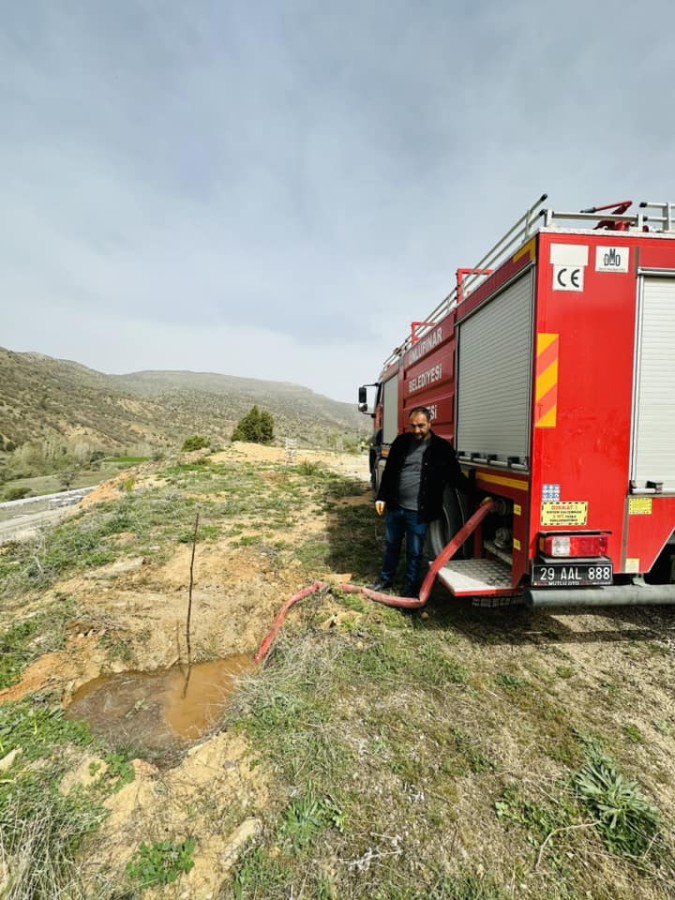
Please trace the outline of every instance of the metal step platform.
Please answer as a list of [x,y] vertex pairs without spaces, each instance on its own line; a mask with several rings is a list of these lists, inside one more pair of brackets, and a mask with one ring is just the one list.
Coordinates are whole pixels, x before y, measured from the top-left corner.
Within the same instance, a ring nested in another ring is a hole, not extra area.
[[454,596],[485,597],[513,596],[519,593],[512,585],[511,570],[498,560],[484,559],[458,560],[451,559],[446,566],[439,571],[438,579]]

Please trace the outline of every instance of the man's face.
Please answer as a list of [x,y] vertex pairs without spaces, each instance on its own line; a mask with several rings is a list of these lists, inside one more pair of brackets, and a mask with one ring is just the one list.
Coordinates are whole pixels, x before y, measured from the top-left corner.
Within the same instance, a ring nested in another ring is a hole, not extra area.
[[417,441],[424,441],[428,436],[431,429],[431,424],[430,422],[423,413],[414,413],[409,420],[409,429]]

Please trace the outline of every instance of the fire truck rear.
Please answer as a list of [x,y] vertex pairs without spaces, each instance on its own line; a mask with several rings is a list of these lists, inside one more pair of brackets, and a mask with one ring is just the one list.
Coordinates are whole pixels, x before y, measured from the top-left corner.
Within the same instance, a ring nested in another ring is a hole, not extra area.
[[448,489],[444,501],[444,517],[430,527],[431,552],[436,556],[470,514],[469,503],[488,495],[496,500],[496,508],[470,542],[440,571],[439,578],[452,594],[490,605],[525,598],[532,606],[606,605],[675,603],[675,203],[645,203],[630,215],[630,201],[574,213],[557,212],[544,206],[544,194],[474,268],[457,270],[457,287],[425,319],[412,323],[410,336],[387,358],[377,383],[359,388],[359,408],[375,418],[371,470],[376,486],[392,440],[405,429],[410,409],[420,405],[430,409],[435,432],[453,442],[464,470],[476,485],[473,499]]

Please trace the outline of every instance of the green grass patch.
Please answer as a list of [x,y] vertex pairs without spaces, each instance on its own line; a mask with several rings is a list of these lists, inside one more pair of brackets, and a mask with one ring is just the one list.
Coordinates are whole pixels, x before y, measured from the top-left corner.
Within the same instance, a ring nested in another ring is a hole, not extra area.
[[30,698],[16,703],[10,703],[0,706],[0,758],[15,749],[21,748],[21,758],[30,761],[49,758],[54,752],[54,748],[65,743],[84,748],[92,743],[91,733],[86,725],[66,719],[60,706],[52,706],[49,701],[36,698]]
[[[95,789],[76,788],[63,795],[58,786],[70,762],[76,761],[84,750],[92,747],[94,741],[86,725],[66,720],[61,708],[50,703],[49,698],[35,696],[19,702],[0,705],[0,757],[16,750],[14,762],[0,777],[0,861],[11,860],[12,883],[7,897],[46,900],[58,897],[83,897],[85,892],[77,860],[88,839],[96,833],[107,814],[100,802],[107,793]],[[99,896],[109,896],[104,889]]]
[[192,837],[180,843],[166,841],[156,842],[152,844],[142,843],[132,859],[127,866],[127,873],[130,879],[139,883],[139,888],[143,890],[152,887],[175,883],[182,874],[187,874],[194,866],[193,856],[196,844]]
[[71,603],[58,603],[42,610],[36,615],[14,624],[0,634],[0,690],[12,686],[20,680],[26,667],[37,658],[46,653],[62,649],[65,643],[66,625],[76,614]]

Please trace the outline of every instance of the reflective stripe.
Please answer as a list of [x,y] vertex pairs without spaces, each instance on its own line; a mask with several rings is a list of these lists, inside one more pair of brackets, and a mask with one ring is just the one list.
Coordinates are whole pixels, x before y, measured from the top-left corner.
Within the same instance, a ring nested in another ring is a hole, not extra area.
[[551,428],[556,426],[557,422],[558,366],[559,342],[559,334],[539,333],[537,337],[537,345],[534,425],[538,428]]

